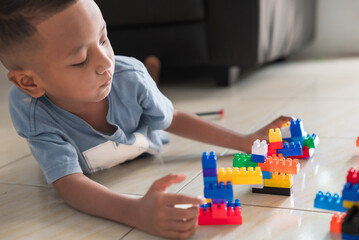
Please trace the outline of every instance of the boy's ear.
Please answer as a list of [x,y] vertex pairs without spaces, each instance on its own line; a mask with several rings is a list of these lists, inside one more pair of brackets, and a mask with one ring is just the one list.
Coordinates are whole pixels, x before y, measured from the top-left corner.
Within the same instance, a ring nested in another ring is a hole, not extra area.
[[39,98],[45,94],[45,90],[40,86],[39,85],[37,80],[38,76],[31,71],[27,70],[10,70],[8,74],[8,79],[29,95],[35,98]]

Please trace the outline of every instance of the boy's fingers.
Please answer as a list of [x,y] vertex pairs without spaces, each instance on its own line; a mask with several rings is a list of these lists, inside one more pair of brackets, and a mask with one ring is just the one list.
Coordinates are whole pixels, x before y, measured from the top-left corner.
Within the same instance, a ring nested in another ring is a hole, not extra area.
[[175,239],[186,239],[193,235],[195,232],[197,228],[197,225],[195,225],[195,226],[187,231],[165,231],[163,234],[165,237]]
[[197,225],[197,218],[192,218],[190,219],[172,220],[168,220],[167,223],[167,230],[172,231],[188,231],[192,229],[193,227]]
[[199,208],[196,206],[195,206],[185,209],[170,207],[168,207],[166,211],[167,211],[169,218],[169,219],[174,220],[179,220],[188,219],[197,218],[199,213]]
[[203,204],[205,203],[205,199],[201,197],[195,197],[179,194],[166,194],[166,196],[164,200],[164,204],[168,205],[172,205],[172,206],[180,204],[189,204],[196,205]]
[[182,182],[185,178],[185,175],[177,174],[169,174],[155,181],[150,188],[150,190],[159,191],[165,191],[167,187],[168,187],[173,184],[176,183]]

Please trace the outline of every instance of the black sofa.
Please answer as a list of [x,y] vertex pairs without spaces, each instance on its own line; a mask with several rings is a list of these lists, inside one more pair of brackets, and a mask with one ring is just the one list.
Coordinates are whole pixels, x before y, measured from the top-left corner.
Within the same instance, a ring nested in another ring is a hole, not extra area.
[[216,80],[217,85],[230,85],[230,80],[228,76],[230,66],[237,66],[247,68],[257,67],[266,63],[285,58],[309,42],[314,38],[316,0],[310,0],[129,0],[118,0],[114,1],[106,0],[96,0],[103,13],[108,26],[110,40],[116,54],[132,56],[141,60],[150,55],[156,55],[161,59],[163,68],[172,67],[184,67],[207,66],[211,68]]

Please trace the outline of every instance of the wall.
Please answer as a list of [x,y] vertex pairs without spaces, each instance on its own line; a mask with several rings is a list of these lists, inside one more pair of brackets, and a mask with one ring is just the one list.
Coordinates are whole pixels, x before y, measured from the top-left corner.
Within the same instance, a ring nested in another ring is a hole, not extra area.
[[317,7],[316,38],[312,44],[293,56],[295,58],[319,58],[330,57],[353,56],[359,56],[359,29],[358,25],[359,21],[359,0],[317,0],[318,2]]

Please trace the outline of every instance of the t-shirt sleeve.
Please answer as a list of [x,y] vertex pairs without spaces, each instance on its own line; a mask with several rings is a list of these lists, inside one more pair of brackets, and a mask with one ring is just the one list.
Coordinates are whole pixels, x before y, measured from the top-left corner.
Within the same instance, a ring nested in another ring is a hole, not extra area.
[[167,97],[163,95],[157,87],[154,81],[148,73],[145,68],[144,81],[144,87],[142,95],[142,99],[140,103],[143,109],[143,121],[154,130],[160,130],[167,129],[170,125],[172,121],[173,117],[173,111],[174,111],[172,103]]
[[27,138],[31,150],[34,156],[38,162],[45,176],[46,182],[50,184],[62,177],[70,174],[82,172],[80,165],[79,165],[77,153],[74,147],[69,142],[65,141],[62,137],[57,134],[49,133],[45,133]]

